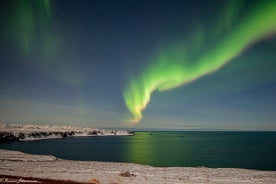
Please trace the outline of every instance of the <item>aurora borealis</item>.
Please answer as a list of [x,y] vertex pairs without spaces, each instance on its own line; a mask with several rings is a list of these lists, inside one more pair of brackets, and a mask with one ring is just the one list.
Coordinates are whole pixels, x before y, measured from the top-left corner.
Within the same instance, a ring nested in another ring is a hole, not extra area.
[[[199,58],[190,58],[186,56],[186,52],[189,52],[189,49],[185,50],[185,47],[183,48],[168,54],[161,53],[156,63],[153,64],[150,69],[146,70],[146,72],[139,76],[138,79],[131,80],[129,85],[124,94],[125,101],[127,106],[134,116],[133,122],[139,122],[142,117],[142,110],[146,107],[150,100],[151,93],[155,90],[163,91],[183,85],[193,81],[203,76],[214,72],[243,52],[250,45],[276,32],[276,23],[275,19],[276,15],[276,1],[272,1],[257,8],[246,17],[245,17],[228,31],[220,41],[210,48],[208,52],[203,51]],[[228,20],[219,20],[222,22],[226,22]],[[231,7],[233,12],[236,7],[235,7]]]
[[0,77],[0,122],[51,124],[68,124],[101,127],[128,127],[144,129],[174,129],[249,130],[276,130],[275,116],[276,102],[276,10],[276,1],[240,0],[223,1],[215,0],[206,1],[178,0],[167,0],[163,1],[151,0],[130,1],[124,0],[105,1],[27,0],[0,0],[0,15]]

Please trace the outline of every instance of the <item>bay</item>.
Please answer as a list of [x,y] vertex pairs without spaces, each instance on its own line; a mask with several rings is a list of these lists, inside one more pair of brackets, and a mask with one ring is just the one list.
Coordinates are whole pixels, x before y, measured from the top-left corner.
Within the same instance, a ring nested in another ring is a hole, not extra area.
[[245,168],[261,170],[276,170],[276,132],[215,132],[179,131],[174,132],[171,131],[167,132],[136,132],[136,136],[118,136],[96,137],[79,137],[60,139],[53,139],[34,141],[23,142],[3,143],[0,144],[0,149],[4,149],[15,150],[33,154],[53,155],[60,158],[73,160],[94,161],[125,162],[144,164],[155,166],[168,167],[194,167],[201,166],[215,168]]

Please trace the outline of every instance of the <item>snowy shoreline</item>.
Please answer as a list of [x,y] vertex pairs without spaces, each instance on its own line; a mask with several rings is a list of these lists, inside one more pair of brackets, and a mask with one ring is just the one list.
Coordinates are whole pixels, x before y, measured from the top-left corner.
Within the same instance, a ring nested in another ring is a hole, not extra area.
[[193,167],[155,167],[131,163],[106,162],[84,161],[77,161],[60,159],[53,156],[45,155],[36,155],[28,154],[16,151],[2,150],[0,148],[0,175],[28,177],[59,180],[69,180],[77,182],[86,183],[93,181],[98,181],[102,184],[117,183],[125,184],[130,183],[134,184],[145,183],[153,184],[156,183],[244,183],[276,183],[276,171],[265,171],[234,168],[219,168]]
[[39,125],[15,125],[1,124],[0,122],[0,142],[24,141],[29,141],[47,139],[52,139],[72,137],[95,136],[130,136],[135,134],[131,131],[121,130],[96,129],[94,128],[85,128],[69,126],[53,126],[43,125],[45,126]]

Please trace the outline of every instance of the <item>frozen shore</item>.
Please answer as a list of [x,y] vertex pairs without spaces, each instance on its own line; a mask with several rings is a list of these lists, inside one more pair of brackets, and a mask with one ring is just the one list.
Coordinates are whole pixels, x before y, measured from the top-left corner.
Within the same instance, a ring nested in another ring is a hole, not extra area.
[[130,184],[128,183],[134,184],[147,183],[151,184],[156,183],[160,184],[163,183],[216,183],[251,183],[276,183],[276,171],[262,171],[245,169],[227,168],[219,168],[217,169],[201,167],[155,167],[130,163],[95,162],[93,161],[75,161],[60,159],[53,156],[41,155],[32,155],[16,151],[2,150],[0,148],[0,175],[5,175],[40,178],[49,179],[68,180],[85,183],[115,184]]
[[43,125],[45,126],[39,125],[17,125],[1,124],[0,122],[0,142],[19,141],[25,141],[45,139],[62,138],[70,137],[85,136],[121,136],[134,135],[134,132],[130,131],[122,130],[109,130],[105,129],[85,128],[69,126],[53,126]]

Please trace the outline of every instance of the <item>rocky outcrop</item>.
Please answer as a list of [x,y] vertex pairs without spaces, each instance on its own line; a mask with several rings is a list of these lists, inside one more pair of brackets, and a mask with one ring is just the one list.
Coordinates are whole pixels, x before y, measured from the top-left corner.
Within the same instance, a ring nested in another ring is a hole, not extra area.
[[0,132],[0,142],[12,142],[19,141],[19,138],[12,134],[13,133],[5,132]]
[[62,138],[82,136],[125,136],[134,135],[134,132],[130,131],[118,130],[106,130],[89,128],[85,128],[65,126],[51,126],[29,125],[10,125],[0,124],[1,129],[0,132],[0,142],[4,142],[25,141],[45,139]]

